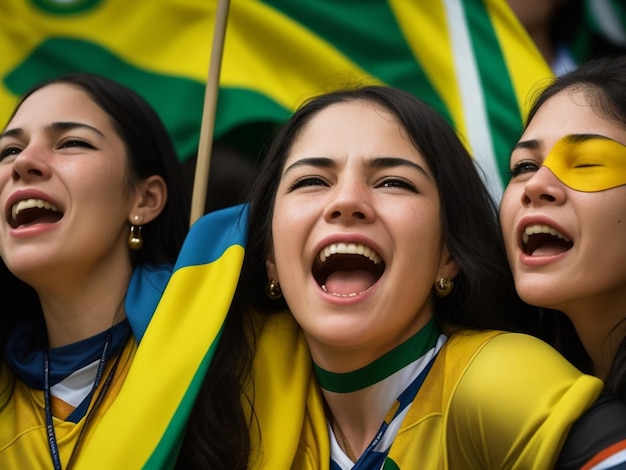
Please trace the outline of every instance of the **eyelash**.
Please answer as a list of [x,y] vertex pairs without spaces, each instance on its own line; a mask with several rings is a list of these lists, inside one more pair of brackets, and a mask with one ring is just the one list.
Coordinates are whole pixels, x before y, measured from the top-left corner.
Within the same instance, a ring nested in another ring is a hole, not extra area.
[[513,178],[525,173],[538,171],[539,165],[535,162],[525,160],[527,161],[521,161],[515,164],[510,171],[510,176]]
[[381,181],[378,185],[378,187],[392,187],[409,190],[413,192],[418,192],[416,186],[410,182],[406,180],[399,178],[389,178]]
[[[91,149],[96,149],[93,145],[85,141],[80,139],[73,138],[62,142],[58,145],[58,148],[64,148],[83,147]],[[0,151],[0,161],[10,156],[20,154],[23,149],[15,145],[11,145]]]
[[314,186],[325,186],[329,185],[320,177],[314,176],[307,176],[298,179],[292,184],[288,187],[290,192],[300,188]]
[[[300,178],[293,183],[289,188],[290,192],[303,187],[320,186],[328,186],[328,183],[323,178],[315,176],[308,176],[306,177]],[[376,187],[382,187],[406,189],[418,193],[417,189],[414,184],[399,178],[387,178],[378,183]]]
[[19,154],[21,150],[17,147],[15,146],[10,146],[3,149],[0,153],[0,161],[12,155],[16,155]]
[[95,147],[89,143],[83,140],[73,138],[62,142],[59,146],[59,148],[78,147],[84,147],[93,149]]

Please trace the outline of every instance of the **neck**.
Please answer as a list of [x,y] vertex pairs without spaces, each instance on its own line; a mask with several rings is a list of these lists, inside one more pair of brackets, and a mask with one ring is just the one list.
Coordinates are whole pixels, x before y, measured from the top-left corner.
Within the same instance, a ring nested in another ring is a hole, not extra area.
[[[401,377],[410,369],[409,365],[416,362],[436,346],[440,331],[432,318],[421,330],[412,337],[372,363],[358,370],[346,373],[335,373],[324,370],[314,364],[315,372],[328,408],[329,419],[339,443],[348,456],[357,458],[363,453],[377,433],[395,401],[409,383]],[[403,369],[403,371],[393,379],[389,378]]]
[[622,341],[626,336],[626,324],[623,313],[626,309],[626,302],[622,303],[617,302],[614,296],[611,296],[608,302],[604,302],[600,305],[596,304],[592,306],[579,303],[575,308],[563,312],[570,318],[583,345],[592,362],[594,375],[604,380],[611,367],[617,350]]
[[[322,390],[323,395],[328,407],[329,418],[333,431],[342,450],[354,461],[358,460],[376,435],[387,412],[381,412],[372,409],[372,401],[379,397],[375,390],[369,389],[346,394],[340,394]],[[387,407],[394,403],[392,398]]]
[[615,355],[620,344],[626,336],[626,325],[620,324],[607,331],[601,332],[594,331],[588,332],[578,327],[576,327],[584,347],[592,362],[593,368],[593,374],[605,381],[612,366]]
[[70,344],[95,335],[109,328],[124,319],[123,305],[124,297],[128,284],[130,273],[125,276],[110,279],[107,283],[99,279],[95,282],[81,283],[79,287],[59,289],[43,289],[37,290],[46,324],[49,346],[54,348]]
[[433,317],[418,332],[408,339],[371,363],[354,371],[340,373],[328,371],[314,363],[315,373],[322,389],[340,393],[349,393],[364,389],[390,376],[422,356],[435,345],[440,332]]

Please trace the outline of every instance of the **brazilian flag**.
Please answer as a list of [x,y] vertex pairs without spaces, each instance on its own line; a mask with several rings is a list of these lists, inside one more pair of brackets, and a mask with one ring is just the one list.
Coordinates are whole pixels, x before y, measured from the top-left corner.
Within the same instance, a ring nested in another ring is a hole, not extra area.
[[[459,132],[483,173],[496,198],[508,180],[508,155],[517,136],[532,92],[551,78],[551,71],[504,0],[326,0],[304,1],[282,0],[233,0],[230,5],[214,134],[216,140],[228,141],[246,154],[257,155],[271,127],[281,123],[306,98],[349,82],[385,84],[410,91],[436,108]],[[196,156],[217,0],[166,0],[134,2],[123,0],[2,0],[0,10],[0,127],[5,123],[18,95],[37,82],[69,72],[85,71],[106,75],[137,90],[156,108],[173,137],[181,161]],[[611,44],[626,48],[626,6],[622,0],[580,0],[580,29],[568,39],[567,45],[578,62],[596,54],[592,38],[605,37]]]
[[[216,139],[234,138],[239,146],[261,146],[253,131],[258,123],[280,124],[307,97],[351,82],[384,84],[408,90],[435,107],[459,131],[497,196],[507,178],[509,150],[518,136],[530,91],[538,82],[551,76],[551,72],[504,0],[340,0],[295,1],[291,0],[236,0],[231,2],[227,26],[214,135]],[[3,0],[0,5],[0,122],[5,123],[18,95],[40,80],[75,71],[85,71],[106,75],[137,90],[156,108],[173,136],[181,161],[196,155],[217,0],[166,0],[134,2],[123,0]]]
[[151,270],[133,276],[126,297],[125,306],[133,332],[141,338],[133,363],[115,400],[105,412],[97,415],[85,434],[72,468],[90,470],[103,469],[173,469],[185,429],[185,425],[220,338],[222,327],[236,287],[246,244],[247,224],[247,206],[241,205],[213,212],[199,219],[190,230],[171,273]]

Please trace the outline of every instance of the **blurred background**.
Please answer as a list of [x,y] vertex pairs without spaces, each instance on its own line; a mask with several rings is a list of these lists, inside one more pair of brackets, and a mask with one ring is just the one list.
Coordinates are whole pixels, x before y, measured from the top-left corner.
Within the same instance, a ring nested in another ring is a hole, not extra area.
[[[494,197],[498,199],[508,178],[508,156],[520,133],[525,112],[534,92],[553,77],[594,56],[626,51],[626,0],[231,0],[226,31],[205,211],[243,202],[247,186],[254,179],[256,162],[273,131],[307,97],[351,83],[379,83],[405,89],[432,105],[455,127],[471,153]],[[217,0],[155,0],[135,3],[124,0],[1,0],[0,13],[0,127],[5,127],[18,96],[37,82],[71,72],[84,71],[105,75],[135,89],[155,107],[174,139],[191,198]]]

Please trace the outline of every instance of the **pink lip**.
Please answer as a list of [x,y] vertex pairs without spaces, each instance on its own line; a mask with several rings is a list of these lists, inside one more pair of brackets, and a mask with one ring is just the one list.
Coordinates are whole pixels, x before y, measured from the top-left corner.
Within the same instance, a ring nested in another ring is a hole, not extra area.
[[518,222],[516,231],[519,254],[519,260],[523,265],[531,267],[539,267],[553,263],[567,256],[569,250],[556,255],[544,256],[537,256],[527,255],[523,249],[522,236],[526,227],[530,225],[546,225],[555,229],[571,240],[571,237],[565,229],[552,219],[544,216],[525,216]]

